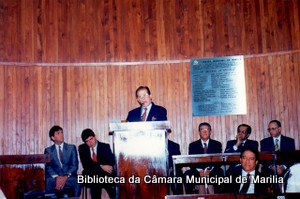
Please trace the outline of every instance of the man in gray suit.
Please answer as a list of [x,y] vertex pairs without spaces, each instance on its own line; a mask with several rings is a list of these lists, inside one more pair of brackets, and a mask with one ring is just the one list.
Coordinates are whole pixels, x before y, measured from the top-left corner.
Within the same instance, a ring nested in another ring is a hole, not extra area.
[[53,145],[45,149],[44,154],[50,155],[50,162],[46,164],[45,169],[46,191],[49,192],[59,193],[66,194],[70,197],[71,196],[80,197],[81,188],[77,181],[78,160],[77,151],[75,145],[68,144],[64,142],[64,138],[63,129],[59,126],[53,126],[49,132],[49,137],[54,143]]

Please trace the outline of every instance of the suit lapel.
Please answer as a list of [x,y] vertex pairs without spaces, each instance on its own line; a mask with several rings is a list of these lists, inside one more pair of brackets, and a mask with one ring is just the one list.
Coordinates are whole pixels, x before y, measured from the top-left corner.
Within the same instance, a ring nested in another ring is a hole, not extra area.
[[57,151],[55,145],[55,143],[51,148],[52,153],[51,151],[52,155],[53,153],[53,158],[55,161],[58,166],[59,164],[59,167],[61,167],[60,160],[59,162]]
[[62,164],[65,164],[67,159],[68,161],[70,158],[69,159],[70,153],[69,155],[70,151],[68,146],[65,142],[64,144],[63,151],[63,160]]
[[157,107],[152,101],[152,106],[149,113],[147,119],[146,117],[146,121],[155,121],[158,119],[156,117],[158,116],[153,113],[156,113],[156,107]]

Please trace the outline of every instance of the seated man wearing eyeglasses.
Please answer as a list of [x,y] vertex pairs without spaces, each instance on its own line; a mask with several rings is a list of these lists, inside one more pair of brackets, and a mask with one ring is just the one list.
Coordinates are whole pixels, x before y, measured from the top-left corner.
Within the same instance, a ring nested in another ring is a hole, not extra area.
[[160,106],[157,105],[152,102],[152,98],[150,90],[147,86],[140,86],[136,91],[136,98],[137,100],[140,105],[141,106],[130,111],[129,112],[126,121],[130,122],[151,121],[166,121],[167,119],[167,111],[164,107]]
[[[294,151],[295,149],[295,140],[289,137],[285,136],[281,134],[282,130],[281,123],[277,120],[273,120],[269,122],[268,129],[267,129],[271,136],[260,141],[260,145],[262,153],[263,152],[265,151],[270,152],[278,152],[276,151],[285,152]],[[272,165],[264,165],[264,172],[271,174],[282,176],[285,174],[289,165],[284,164],[278,165],[276,165],[276,169],[274,168],[274,164],[270,164]],[[283,192],[283,188],[282,186],[280,187],[279,185],[279,190],[277,190],[277,187],[274,187],[275,191]]]
[[236,140],[229,140],[227,143],[226,148],[224,152],[227,153],[232,153],[236,152],[240,153],[245,146],[250,147],[258,150],[258,142],[253,140],[248,139],[250,135],[252,130],[250,125],[244,124],[240,124],[237,128]]

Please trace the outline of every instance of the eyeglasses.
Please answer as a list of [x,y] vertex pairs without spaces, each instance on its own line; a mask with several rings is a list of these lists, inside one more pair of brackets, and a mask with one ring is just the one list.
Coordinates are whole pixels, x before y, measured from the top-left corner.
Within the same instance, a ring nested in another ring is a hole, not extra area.
[[137,96],[139,100],[140,99],[144,98],[150,95],[147,93],[146,94]]
[[237,133],[247,134],[247,131],[245,129],[244,131],[238,130]]
[[206,128],[204,129],[200,128],[201,133],[202,132],[206,131],[210,131],[211,130]]
[[268,128],[267,130],[270,132],[272,129],[273,131],[279,128],[277,127],[275,128]]

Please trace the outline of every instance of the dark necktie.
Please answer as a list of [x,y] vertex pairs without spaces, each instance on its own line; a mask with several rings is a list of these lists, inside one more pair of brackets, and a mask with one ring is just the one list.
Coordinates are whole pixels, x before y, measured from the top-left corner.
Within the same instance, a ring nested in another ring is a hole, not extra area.
[[63,161],[63,153],[60,145],[59,148],[59,157],[62,165]]
[[147,109],[148,108],[144,108],[144,111],[142,115],[141,116],[141,121],[146,121]]
[[275,139],[276,141],[274,146],[274,150],[277,151],[279,151],[279,139]]
[[240,192],[240,194],[246,194],[250,186],[250,175],[248,172],[247,177],[246,183],[244,183]]
[[94,148],[92,148],[92,160],[95,162],[97,162],[97,156],[94,150]]
[[204,148],[203,146],[204,152],[204,154],[207,154],[207,148],[208,150],[207,143],[204,143]]

